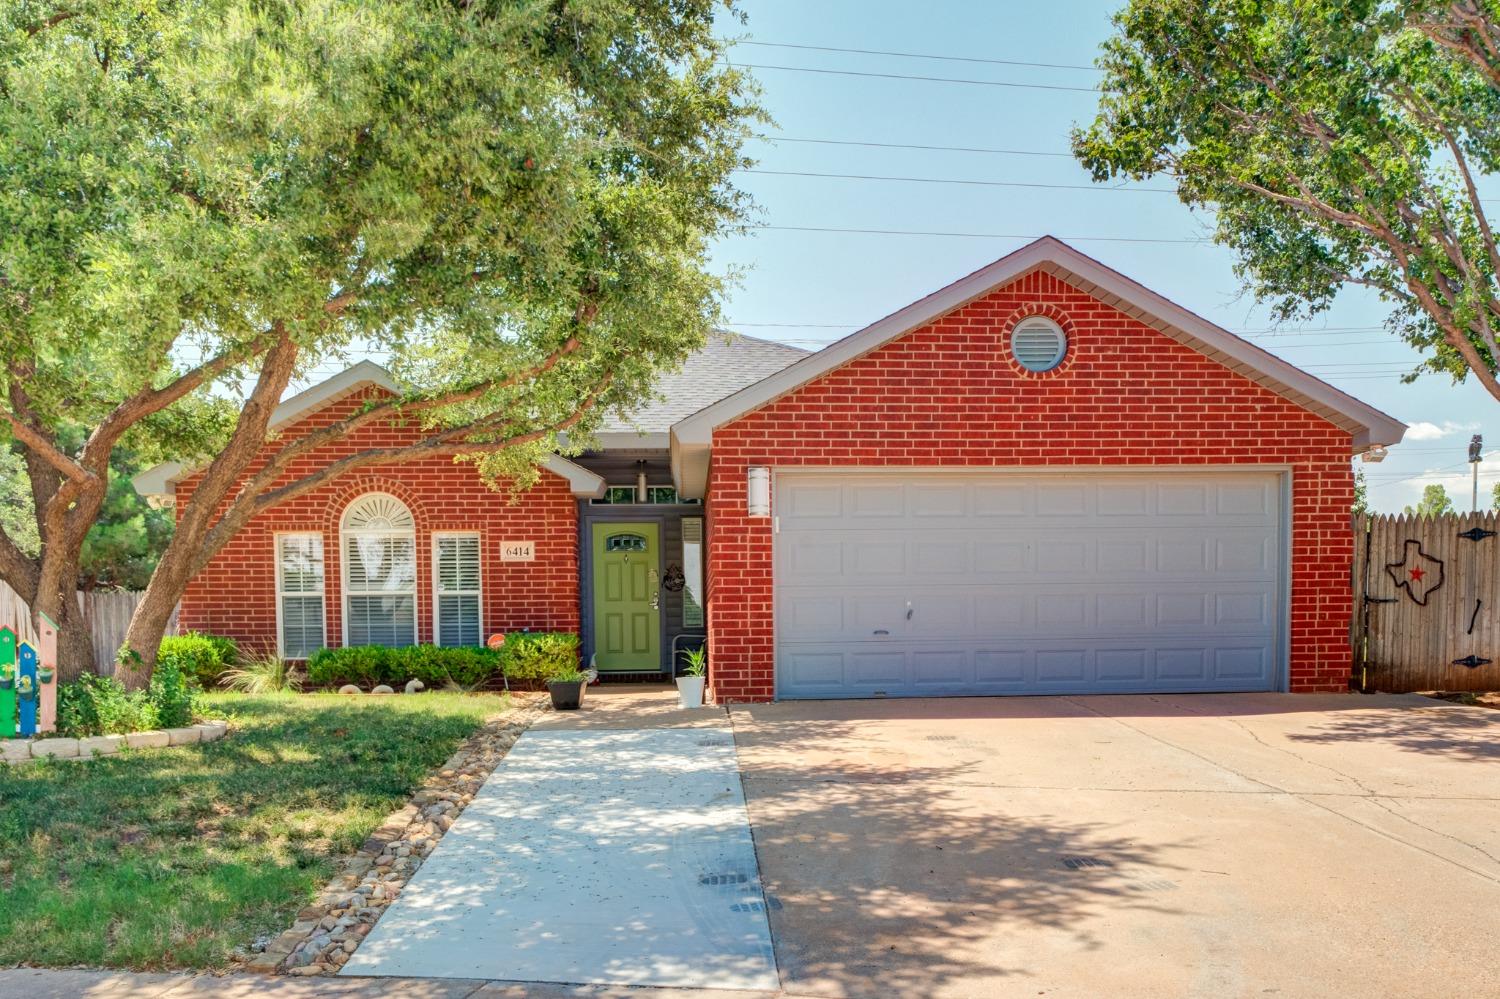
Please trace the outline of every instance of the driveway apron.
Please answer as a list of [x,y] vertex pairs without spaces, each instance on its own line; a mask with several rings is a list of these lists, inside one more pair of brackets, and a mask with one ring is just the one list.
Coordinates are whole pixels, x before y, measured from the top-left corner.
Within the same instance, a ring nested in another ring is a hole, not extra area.
[[526,732],[343,969],[343,974],[654,986],[776,990],[778,982],[757,864],[730,729],[722,711],[697,711],[689,727],[669,727],[676,714],[619,712],[615,724],[600,724],[607,711],[557,719]]

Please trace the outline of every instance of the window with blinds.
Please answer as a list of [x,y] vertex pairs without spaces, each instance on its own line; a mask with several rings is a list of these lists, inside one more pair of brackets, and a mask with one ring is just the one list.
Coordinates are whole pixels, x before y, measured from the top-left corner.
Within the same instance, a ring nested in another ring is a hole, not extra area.
[[318,534],[281,534],[276,537],[277,556],[278,646],[282,657],[296,659],[305,658],[325,645],[324,615],[324,557],[322,536]]
[[346,512],[342,532],[345,616],[344,633],[345,645],[409,646],[416,644],[416,568],[414,522],[409,511],[397,498],[384,494],[370,494],[356,500]]
[[473,533],[444,533],[434,535],[435,644],[442,646],[475,646],[481,644],[481,598],[480,535]]

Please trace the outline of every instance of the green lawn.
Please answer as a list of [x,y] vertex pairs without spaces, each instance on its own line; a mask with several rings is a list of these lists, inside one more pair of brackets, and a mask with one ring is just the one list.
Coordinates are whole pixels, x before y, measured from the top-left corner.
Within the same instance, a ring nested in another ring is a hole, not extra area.
[[355,849],[479,723],[509,706],[501,697],[427,693],[372,699],[331,695],[210,695],[205,714],[229,719],[231,733],[221,741],[200,746],[141,751],[85,762],[54,761],[0,769],[0,964],[116,966],[136,969],[225,967],[231,950],[263,934],[279,933],[337,870],[339,857]]

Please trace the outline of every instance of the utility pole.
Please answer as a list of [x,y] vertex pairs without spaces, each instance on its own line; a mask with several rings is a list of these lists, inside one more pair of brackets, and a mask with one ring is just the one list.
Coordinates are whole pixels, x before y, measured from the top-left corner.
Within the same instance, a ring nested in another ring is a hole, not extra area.
[[1481,435],[1477,434],[1472,437],[1469,447],[1469,463],[1471,463],[1473,487],[1472,491],[1471,512],[1478,513],[1478,485],[1479,463],[1483,460],[1482,455],[1483,440]]

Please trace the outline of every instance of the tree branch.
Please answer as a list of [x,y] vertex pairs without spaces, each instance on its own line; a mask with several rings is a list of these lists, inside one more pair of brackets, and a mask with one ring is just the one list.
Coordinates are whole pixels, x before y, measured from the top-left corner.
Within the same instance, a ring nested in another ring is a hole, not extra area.
[[[578,424],[597,404],[599,398],[613,380],[613,374],[608,374],[569,416],[551,425],[496,441],[463,440],[481,429],[472,425],[441,431],[413,444],[383,448],[371,448],[340,458],[297,480],[267,489],[259,474],[246,483],[229,508],[204,538],[198,549],[193,571],[200,571],[226,543],[256,515],[317,488],[347,473],[371,466],[385,465],[431,457],[491,453],[535,442],[565,432]],[[251,491],[252,482],[261,485],[259,490]]]

